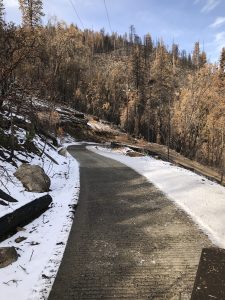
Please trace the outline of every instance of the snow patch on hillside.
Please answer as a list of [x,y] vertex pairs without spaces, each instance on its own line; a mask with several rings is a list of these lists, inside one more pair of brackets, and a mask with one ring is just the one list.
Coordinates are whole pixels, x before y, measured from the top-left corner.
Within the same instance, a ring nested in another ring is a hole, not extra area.
[[[33,154],[30,156],[25,157],[16,152],[17,157],[28,160],[29,163],[41,166],[45,171],[52,181],[49,194],[53,197],[53,202],[51,208],[38,218],[24,228],[24,231],[20,231],[15,235],[0,243],[0,247],[15,246],[19,255],[18,261],[9,266],[0,270],[0,281],[1,299],[14,300],[34,300],[47,299],[58,270],[66,245],[73,220],[75,209],[78,199],[80,186],[79,171],[79,164],[69,153],[67,157],[60,156],[55,148],[44,143],[37,135],[34,140],[39,149],[44,149],[44,153],[42,157]],[[6,192],[10,191],[11,196],[18,200],[18,203],[13,203],[8,207],[0,206],[0,217],[35,199],[42,196],[47,193],[32,193],[25,191],[23,186],[13,175],[17,168],[6,162],[1,162],[1,166],[7,170],[7,176],[1,177],[0,187]],[[25,138],[25,131],[21,130],[16,133],[21,140]],[[20,243],[14,242],[17,237],[24,237],[27,239]],[[58,164],[55,163],[48,157],[52,157]],[[17,160],[18,165],[22,164]]]

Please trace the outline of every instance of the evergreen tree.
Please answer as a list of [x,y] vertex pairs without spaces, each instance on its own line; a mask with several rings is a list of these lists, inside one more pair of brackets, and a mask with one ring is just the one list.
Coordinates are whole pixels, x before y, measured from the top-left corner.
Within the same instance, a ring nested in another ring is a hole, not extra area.
[[199,57],[199,61],[200,67],[203,67],[207,62],[207,58],[205,50],[204,52],[203,50]]
[[172,55],[174,60],[175,58],[175,61],[177,61],[179,56],[179,46],[177,44],[173,43],[172,48]]
[[41,0],[19,0],[20,8],[20,9],[22,13],[22,20],[23,26],[31,28],[42,25],[41,24],[41,17],[44,16],[43,9],[43,1]]
[[223,79],[224,79],[225,75],[225,48],[223,48],[221,53],[220,60],[220,78]]
[[139,131],[140,122],[140,118],[143,112],[144,106],[144,80],[144,59],[143,50],[141,45],[137,44],[133,46],[132,58],[131,56],[132,64],[133,78],[134,87],[136,91],[135,103],[134,108],[135,114],[134,119],[135,117],[134,127],[134,131],[135,135],[138,135]]
[[148,33],[144,36],[144,44],[147,50],[151,53],[153,50],[153,43],[151,35]]
[[188,54],[187,61],[187,66],[190,68],[194,67],[193,66],[191,54]]
[[154,79],[154,83],[152,87],[152,99],[155,104],[156,114],[156,125],[155,123],[156,141],[159,143],[166,143],[168,134],[168,116],[169,114],[173,88],[173,65],[170,58],[169,54],[164,44],[161,42],[158,46],[156,50],[156,55],[152,67],[152,78]]
[[129,41],[132,45],[134,43],[134,39],[136,32],[134,25],[131,25],[129,28]]
[[150,58],[153,51],[153,44],[152,39],[150,34],[148,32],[148,34],[144,36],[144,48],[145,64],[147,68],[149,63],[150,62]]
[[196,42],[194,46],[193,54],[192,57],[192,61],[193,63],[196,68],[199,68],[200,64],[200,47],[199,42]]
[[4,23],[4,7],[3,0],[0,0],[0,25],[1,27]]
[[178,45],[173,43],[172,48],[172,57],[173,71],[175,74],[175,71],[179,55],[179,49]]

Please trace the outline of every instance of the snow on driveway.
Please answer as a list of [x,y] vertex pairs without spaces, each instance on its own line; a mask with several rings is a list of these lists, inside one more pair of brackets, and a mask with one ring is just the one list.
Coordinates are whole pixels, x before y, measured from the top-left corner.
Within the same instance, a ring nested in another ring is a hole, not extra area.
[[134,158],[123,155],[110,149],[95,147],[86,147],[90,150],[109,158],[115,159],[133,169],[140,174],[146,177],[148,181],[152,183],[156,186],[181,208],[186,211],[199,226],[209,237],[213,243],[220,247],[225,248],[225,187],[224,187],[192,172],[163,161],[147,156]]

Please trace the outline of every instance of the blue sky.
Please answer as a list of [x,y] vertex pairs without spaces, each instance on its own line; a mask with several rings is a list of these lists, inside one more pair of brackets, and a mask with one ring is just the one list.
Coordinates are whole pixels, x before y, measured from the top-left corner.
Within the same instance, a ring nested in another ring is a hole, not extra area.
[[[105,0],[108,8],[112,30],[122,34],[127,32],[131,23],[135,26],[137,34],[141,36],[149,32],[155,41],[158,38],[162,38],[169,47],[173,41],[179,44],[180,49],[185,49],[192,52],[194,42],[198,40],[207,53],[209,59],[213,62],[218,60],[221,49],[225,46],[225,0],[126,0]],[[63,20],[69,23],[74,23],[83,28],[71,4],[73,2],[82,22],[86,28],[97,30],[104,28],[108,32],[110,32],[103,0],[43,0],[45,13],[44,21],[53,16],[57,16],[59,20]],[[20,23],[21,19],[20,13],[18,7],[18,0],[3,0],[6,8],[6,20]]]

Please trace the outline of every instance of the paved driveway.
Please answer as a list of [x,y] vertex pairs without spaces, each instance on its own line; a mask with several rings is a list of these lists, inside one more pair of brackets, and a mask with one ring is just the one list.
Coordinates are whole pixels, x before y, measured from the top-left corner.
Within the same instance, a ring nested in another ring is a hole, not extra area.
[[65,254],[52,290],[49,300],[114,299],[174,299],[178,300],[189,299],[191,293],[202,248],[211,246],[210,241],[187,216],[153,185],[134,171],[120,163],[93,153],[82,147],[70,147],[70,153],[80,162],[81,182],[81,189],[79,202]]

